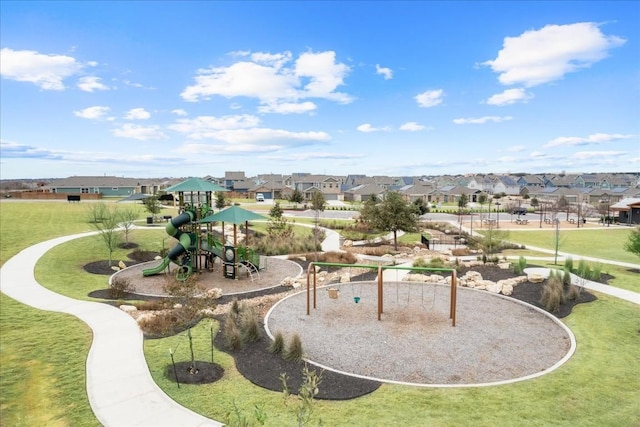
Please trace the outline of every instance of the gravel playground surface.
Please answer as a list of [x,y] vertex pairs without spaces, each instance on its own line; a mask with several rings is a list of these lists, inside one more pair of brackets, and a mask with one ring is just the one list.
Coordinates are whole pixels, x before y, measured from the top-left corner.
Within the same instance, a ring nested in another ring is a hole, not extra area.
[[[309,360],[326,368],[382,381],[435,385],[457,385],[490,383],[513,380],[542,372],[552,367],[566,356],[571,349],[571,337],[555,318],[512,299],[468,288],[458,288],[455,328],[449,318],[450,288],[438,285],[403,282],[385,284],[384,298],[385,306],[381,321],[377,321],[377,287],[373,281],[330,285],[340,291],[338,299],[329,298],[328,288],[318,288],[316,309],[311,308],[311,316],[306,316],[306,292],[294,294],[276,304],[265,321],[271,335],[281,331],[286,340],[294,334],[299,334]],[[359,304],[354,302],[354,296],[360,296]]]

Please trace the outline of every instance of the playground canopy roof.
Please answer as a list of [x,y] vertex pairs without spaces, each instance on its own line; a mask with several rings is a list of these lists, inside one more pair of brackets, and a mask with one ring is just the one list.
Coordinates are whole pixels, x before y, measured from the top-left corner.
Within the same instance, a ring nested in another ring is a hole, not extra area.
[[267,220],[268,218],[264,216],[236,206],[232,206],[215,214],[208,216],[197,222],[201,223],[220,222],[236,224],[241,224],[251,220]]
[[182,182],[169,187],[164,191],[169,192],[213,192],[228,191],[228,190],[218,185],[202,179],[195,177],[194,178],[190,178]]

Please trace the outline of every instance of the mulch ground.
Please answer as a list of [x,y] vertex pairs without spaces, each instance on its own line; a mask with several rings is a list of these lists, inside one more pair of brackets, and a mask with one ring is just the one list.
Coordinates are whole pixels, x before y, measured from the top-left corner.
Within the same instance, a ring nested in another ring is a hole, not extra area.
[[[252,383],[264,388],[279,392],[283,390],[281,375],[286,374],[288,387],[294,394],[303,382],[304,361],[287,361],[280,355],[275,355],[267,350],[271,342],[264,332],[257,342],[245,344],[240,350],[230,350],[226,344],[223,332],[225,319],[219,316],[220,328],[214,344],[220,351],[224,351],[233,356],[238,370]],[[375,391],[382,383],[339,374],[331,371],[323,371],[317,399],[342,400],[352,399]],[[219,379],[223,374],[222,368],[216,364],[201,362],[196,363],[199,370],[197,375],[189,372],[190,362],[177,365],[175,371],[173,366],[167,366],[166,376],[175,381],[177,372],[179,382],[205,383]],[[537,307],[543,308],[540,303],[542,285],[526,282],[516,286],[511,297],[524,301]],[[554,315],[560,318],[568,316],[576,304],[594,301],[597,297],[583,289],[578,299],[565,301]],[[473,270],[480,272],[484,279],[495,281],[512,277],[514,272],[487,265],[474,267]],[[225,300],[218,300],[218,304],[224,304],[234,298],[241,300],[282,292],[281,287],[234,296],[224,296]],[[93,262],[84,266],[85,270],[91,273],[109,275],[114,273],[107,260]],[[366,272],[350,280],[370,281],[376,279],[376,271]],[[91,292],[91,297],[108,299],[108,289]],[[128,293],[123,299],[145,300],[150,298]],[[138,251],[136,258],[154,258],[158,253],[150,253],[140,257]],[[463,275],[466,271],[462,269],[458,275]],[[147,259],[136,259],[137,262],[143,262]],[[305,268],[304,262],[299,263]]]

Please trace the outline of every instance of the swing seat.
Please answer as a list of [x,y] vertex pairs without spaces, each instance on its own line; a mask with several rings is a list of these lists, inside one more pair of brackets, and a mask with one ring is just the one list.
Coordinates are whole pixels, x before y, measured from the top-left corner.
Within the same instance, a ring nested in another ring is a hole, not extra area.
[[329,298],[333,299],[337,299],[339,294],[339,290],[334,288],[329,288],[331,289],[328,289]]
[[360,299],[359,295],[358,297],[357,295],[355,298],[354,296],[354,301],[356,304],[359,303]]

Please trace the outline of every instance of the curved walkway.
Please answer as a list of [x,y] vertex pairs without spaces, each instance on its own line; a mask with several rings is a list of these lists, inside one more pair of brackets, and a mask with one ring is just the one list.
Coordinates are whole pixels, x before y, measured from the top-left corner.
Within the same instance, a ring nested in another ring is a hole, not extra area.
[[74,315],[89,325],[93,332],[93,340],[86,362],[87,393],[91,407],[99,422],[106,426],[223,426],[219,422],[211,420],[180,405],[166,395],[152,379],[143,352],[143,334],[131,316],[118,309],[107,304],[77,300],[57,294],[41,286],[34,277],[35,264],[48,250],[59,244],[95,233],[91,232],[62,237],[46,241],[27,248],[8,260],[0,270],[0,290],[8,296],[24,304],[43,310],[60,312]]

